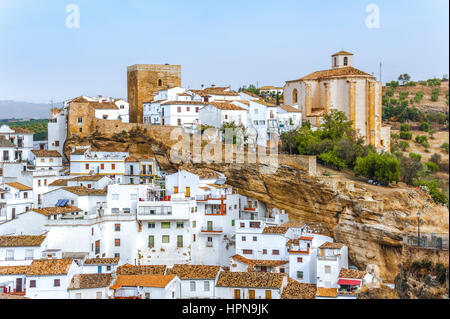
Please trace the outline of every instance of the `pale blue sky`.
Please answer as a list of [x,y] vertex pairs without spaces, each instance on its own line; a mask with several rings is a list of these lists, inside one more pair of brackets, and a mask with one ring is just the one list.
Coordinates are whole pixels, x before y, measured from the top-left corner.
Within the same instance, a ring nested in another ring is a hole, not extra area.
[[[196,89],[202,84],[230,85],[235,89],[244,84],[283,85],[284,81],[294,79],[314,71],[330,68],[330,55],[341,49],[353,52],[355,67],[378,76],[379,62],[383,60],[383,80],[395,80],[400,73],[408,72],[414,79],[424,79],[449,73],[449,0],[327,0],[313,1],[291,0],[231,0],[227,1],[209,0],[132,1],[118,0],[0,0],[0,100],[9,99],[36,102],[58,101],[83,94],[94,95],[100,94],[126,98],[126,67],[135,63],[182,64],[182,85]],[[80,29],[68,29],[65,25],[66,16],[65,7],[72,3],[79,5],[81,22]],[[372,3],[379,5],[381,29],[370,29],[365,26],[366,6]]]

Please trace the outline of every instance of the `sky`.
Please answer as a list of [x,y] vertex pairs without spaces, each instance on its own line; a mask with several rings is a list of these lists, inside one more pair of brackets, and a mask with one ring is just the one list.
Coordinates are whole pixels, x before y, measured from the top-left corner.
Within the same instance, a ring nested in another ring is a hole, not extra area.
[[[331,54],[343,49],[354,53],[354,67],[379,77],[379,65],[382,61],[382,82],[394,80],[402,73],[409,73],[415,81],[449,74],[449,0],[322,0],[314,1],[292,0],[189,0],[154,1],[150,0],[0,0],[0,100],[11,100],[44,103],[60,101],[84,94],[94,96],[99,95],[126,98],[126,67],[135,64],[182,64],[182,86],[198,89],[201,84],[231,85],[233,89],[250,84],[283,86],[285,81],[295,79],[315,71],[331,68]],[[66,12],[66,7],[74,3],[79,10],[79,28],[68,28],[75,22],[73,9]],[[377,10],[366,10],[369,5],[376,5]]]

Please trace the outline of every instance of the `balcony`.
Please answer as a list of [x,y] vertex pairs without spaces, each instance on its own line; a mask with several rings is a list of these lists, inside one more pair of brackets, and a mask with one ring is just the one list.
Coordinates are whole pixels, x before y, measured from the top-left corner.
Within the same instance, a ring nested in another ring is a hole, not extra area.
[[202,227],[201,230],[202,233],[215,234],[221,234],[223,232],[223,228],[221,227]]

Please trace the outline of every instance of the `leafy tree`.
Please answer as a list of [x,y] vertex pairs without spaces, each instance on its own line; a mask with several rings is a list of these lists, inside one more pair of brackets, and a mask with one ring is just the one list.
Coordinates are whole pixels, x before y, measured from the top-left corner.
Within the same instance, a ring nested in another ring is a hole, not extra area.
[[411,156],[411,154],[415,154],[413,153],[412,152],[409,157],[401,156],[400,161],[400,172],[402,181],[409,185],[413,185],[413,180],[418,177],[419,173],[422,169],[423,167],[421,161],[421,156],[415,157],[417,156]]
[[403,132],[409,132],[410,130],[410,125],[408,124],[402,124],[400,127],[400,131]]
[[422,122],[420,125],[420,126],[422,130],[422,131],[427,132],[429,131],[430,127],[429,123],[427,122]]
[[386,83],[386,86],[390,86],[390,87],[395,89],[395,88],[399,86],[399,82],[397,81],[392,81],[388,83]]
[[403,84],[401,85],[405,85],[408,82],[410,81],[411,77],[409,74],[405,73],[406,74],[401,74],[398,78],[398,80]]
[[440,89],[436,88],[434,89],[433,90],[431,96],[431,100],[434,102],[438,101],[439,94],[439,90]]
[[431,162],[426,162],[424,163],[427,168],[429,172],[434,173],[435,173],[439,170],[439,166],[436,164],[430,161]]
[[396,157],[392,155],[387,153],[379,154],[375,152],[370,152],[367,156],[363,157],[359,157],[356,162],[354,170],[356,176],[362,176],[379,181],[386,185],[392,182],[398,182],[400,178],[400,164]]
[[406,132],[402,131],[401,133],[400,131],[400,138],[406,140],[411,140],[412,138],[412,133],[410,132]]
[[323,117],[323,122],[321,126],[322,132],[321,138],[324,139],[328,138],[334,140],[342,138],[344,134],[350,134],[352,129],[352,121],[348,121],[344,112],[333,110],[331,112]]
[[448,202],[449,202],[448,198],[445,194],[441,192],[439,188],[440,188],[439,181],[435,180],[416,179],[414,182],[414,186],[424,186],[428,188],[430,194],[435,202],[440,204],[447,205],[448,207]]
[[410,146],[408,142],[404,141],[400,141],[400,144],[399,145],[402,150],[402,151],[406,151]]
[[416,142],[427,148],[429,147],[429,145],[428,141],[427,136],[423,135],[418,135],[420,136],[416,136],[415,141],[416,139]]
[[401,91],[399,94],[399,99],[402,100],[406,99],[408,97],[409,93],[408,91]]
[[441,147],[441,148],[445,150],[448,155],[449,151],[449,143],[446,142],[442,144]]
[[333,150],[325,153],[321,153],[319,156],[319,158],[323,160],[326,164],[331,166],[337,169],[337,170],[341,170],[347,167],[345,161],[338,156],[336,151]]
[[386,92],[386,94],[388,97],[392,97],[393,96],[395,91],[394,92],[394,88],[390,87]]
[[423,97],[423,93],[422,91],[418,91],[415,95],[414,97],[414,101],[417,103],[420,103],[422,101]]

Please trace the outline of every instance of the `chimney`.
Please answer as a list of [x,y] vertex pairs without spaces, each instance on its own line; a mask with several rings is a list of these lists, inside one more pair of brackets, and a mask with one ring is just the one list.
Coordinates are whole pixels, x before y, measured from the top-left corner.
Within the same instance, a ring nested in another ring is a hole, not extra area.
[[204,84],[201,84],[201,88],[204,89]]
[[98,95],[99,104],[100,103],[102,103],[102,99],[103,99],[102,95]]
[[211,84],[211,87],[214,88],[215,86],[215,84]]

